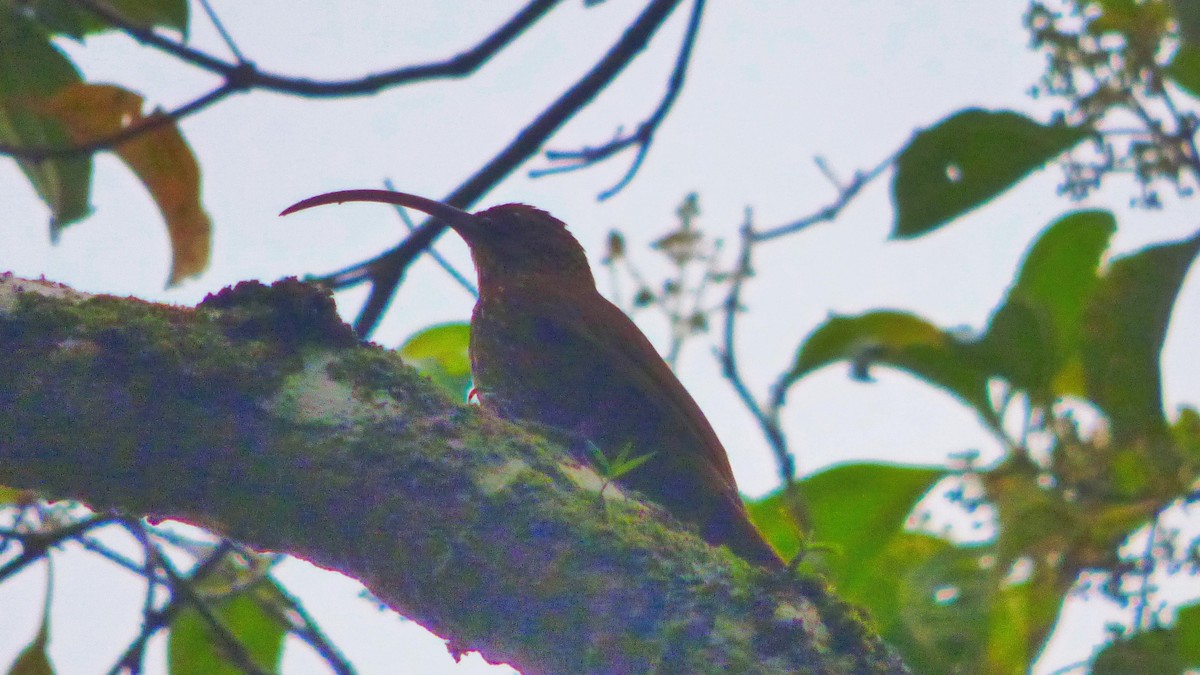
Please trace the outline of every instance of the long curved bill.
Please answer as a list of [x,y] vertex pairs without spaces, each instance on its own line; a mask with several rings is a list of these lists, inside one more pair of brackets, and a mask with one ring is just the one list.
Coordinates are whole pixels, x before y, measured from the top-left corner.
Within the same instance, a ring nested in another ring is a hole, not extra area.
[[478,219],[474,214],[435,200],[407,193],[375,189],[355,189],[329,192],[302,200],[284,209],[279,215],[284,216],[318,206],[351,202],[369,202],[393,204],[415,209],[441,220],[460,233],[470,232],[477,227]]

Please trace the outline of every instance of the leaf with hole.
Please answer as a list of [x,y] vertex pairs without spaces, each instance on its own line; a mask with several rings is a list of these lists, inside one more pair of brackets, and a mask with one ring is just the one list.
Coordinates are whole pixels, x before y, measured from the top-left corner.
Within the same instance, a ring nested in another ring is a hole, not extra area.
[[980,109],[965,109],[939,122],[934,127],[918,132],[896,159],[892,193],[896,216],[892,237],[907,238],[923,235],[992,199],[1050,160],[1077,144],[1090,134],[1090,130],[1059,123],[1043,125],[1017,113],[1006,111],[993,112]]

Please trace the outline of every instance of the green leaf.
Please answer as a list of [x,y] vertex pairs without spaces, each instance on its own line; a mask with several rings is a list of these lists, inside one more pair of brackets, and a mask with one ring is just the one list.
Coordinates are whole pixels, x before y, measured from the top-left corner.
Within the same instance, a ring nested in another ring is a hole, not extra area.
[[1097,6],[1100,10],[1100,14],[1087,24],[1088,34],[1098,36],[1114,33],[1119,34],[1128,39],[1144,42],[1155,38],[1161,34],[1164,28],[1163,24],[1169,19],[1169,13],[1161,3],[1149,3],[1136,0],[1098,0]]
[[994,595],[987,619],[988,631],[986,654],[987,673],[1024,673],[1040,652],[1044,642],[1056,623],[1065,597],[1065,587],[1055,584],[1057,570],[1049,571],[1045,563],[1029,563],[1040,565],[1043,571],[1034,573],[1033,577],[1021,583],[1002,585]]
[[[958,546],[931,535],[903,531],[915,504],[946,474],[945,469],[872,464],[838,465],[804,480],[800,485],[814,528],[805,560],[827,571],[840,596],[867,608],[886,640],[898,648],[915,672],[1022,672],[1053,626],[1063,599],[1053,574],[1035,574],[1021,584],[1003,585],[1006,570],[998,569],[996,546]],[[799,536],[788,513],[786,496],[781,492],[747,506],[756,525],[786,557],[799,550]]]
[[[837,586],[840,595],[868,607],[881,627],[898,625],[900,609],[896,583],[904,574],[950,546],[947,542],[928,535],[904,532],[905,524],[914,506],[946,473],[941,468],[864,463],[839,465],[803,479],[798,486],[812,522],[811,540],[818,543],[805,555],[821,558],[822,566]],[[785,559],[794,557],[800,550],[802,539],[788,508],[788,496],[781,490],[765,498],[746,504],[752,521]],[[822,547],[833,549],[829,554],[819,553]]]
[[978,663],[984,652],[988,634],[988,620],[995,589],[993,576],[982,562],[992,554],[987,547],[948,547],[925,561],[899,581],[900,617],[906,630],[898,644],[914,671],[932,673],[983,672]]
[[1045,403],[1049,398],[1049,383],[1055,372],[1055,337],[1048,319],[1038,306],[1024,299],[1011,298],[1000,306],[993,314],[984,338],[977,344],[975,352],[981,364],[990,364],[989,370],[1003,377],[1013,385],[1030,393],[1034,403]]
[[1107,414],[1116,440],[1120,442],[1165,436],[1167,429],[1162,407],[1160,355],[1174,303],[1186,274],[1200,247],[1200,234],[1178,242],[1150,247],[1114,261],[1100,281],[1085,311],[1082,327],[1082,362],[1088,398]]
[[[35,146],[71,146],[71,137],[62,123],[25,106],[26,98],[51,95],[64,87],[81,81],[80,75],[71,62],[54,46],[38,26],[6,6],[0,6],[0,71],[0,142],[20,147]],[[52,211],[51,228],[53,237],[64,227],[88,215],[92,162],[90,156],[40,161],[17,159],[18,163],[40,197]]]
[[875,557],[868,561],[854,561],[853,590],[838,590],[847,599],[867,608],[887,641],[901,649],[907,661],[911,663],[920,659],[906,622],[905,613],[911,609],[911,599],[908,594],[909,581],[927,564],[954,547],[946,540],[923,533],[903,532],[890,537]]
[[1061,542],[1080,526],[1074,514],[1058,493],[1044,488],[1037,481],[1042,469],[1021,453],[1011,453],[1004,461],[980,475],[991,503],[997,511],[999,537],[995,547],[1001,565],[1010,565],[1021,556],[1029,554],[1052,555]]
[[1182,452],[1187,457],[1193,462],[1200,462],[1200,411],[1190,406],[1183,406],[1180,410],[1176,421],[1171,426],[1171,431],[1175,444]]
[[1145,673],[1154,673],[1158,675],[1182,674],[1186,666],[1178,652],[1176,636],[1169,629],[1152,629],[1134,635],[1127,639],[1121,639],[1111,642],[1098,654],[1093,662],[1091,671],[1093,675],[1127,675]]
[[457,322],[438,325],[420,331],[408,339],[400,348],[399,353],[404,360],[458,400],[464,399],[471,382],[471,374],[469,354],[470,327],[468,323]]
[[1184,42],[1177,51],[1172,61],[1165,69],[1165,74],[1178,85],[1195,97],[1200,98],[1200,42]]
[[1116,223],[1111,213],[1104,211],[1077,211],[1060,218],[1042,233],[1026,255],[1009,297],[1020,297],[1043,306],[1048,313],[1058,335],[1070,340],[1077,336],[1085,302],[1097,281],[1097,273],[1103,254],[1116,230]]
[[636,456],[632,455],[633,449],[633,443],[626,443],[612,459],[606,456],[602,449],[589,441],[589,446],[597,468],[601,476],[609,480],[616,480],[627,474],[642,465],[657,453],[651,452]]
[[[287,627],[267,612],[253,596],[254,590],[250,590],[209,604],[218,619],[243,646],[253,661],[268,672],[278,672]],[[239,675],[244,672],[227,654],[225,648],[196,609],[189,605],[178,613],[171,624],[167,647],[169,672],[173,675]]]
[[979,109],[966,109],[946,118],[932,128],[919,132],[897,158],[892,190],[896,214],[892,237],[905,238],[920,236],[981,205],[1003,192],[1028,174],[1081,141],[1091,133],[1089,129],[1072,127],[1061,123],[1043,125],[1014,112],[992,112]]
[[1176,621],[1172,629],[1179,637],[1179,654],[1187,667],[1200,667],[1200,603],[1194,603],[1178,609],[1176,616]]
[[806,540],[793,514],[784,491],[781,489],[759,500],[746,500],[746,507],[751,520],[763,536],[785,560],[792,559],[801,551]]
[[1053,586],[1053,575],[1037,575],[1023,583],[1007,584],[1002,581],[1008,570],[997,568],[995,549],[989,546],[947,546],[894,578],[882,578],[881,583],[894,585],[900,601],[899,624],[883,635],[902,652],[914,672],[947,673],[1026,673],[1033,657],[1040,653],[1045,638],[1056,621],[1063,599],[1063,591]]
[[1182,38],[1193,43],[1200,43],[1200,4],[1192,0],[1171,0],[1169,2],[1179,27],[1179,31]]
[[[27,11],[49,32],[80,39],[89,34],[118,29],[86,9],[78,6],[69,0],[0,0],[0,9],[12,8],[16,5]],[[104,6],[121,15],[128,23],[144,28],[160,27],[177,30],[186,36],[189,13],[186,0],[109,0]]]
[[[839,552],[838,559],[831,566],[833,578],[841,584],[855,577],[854,567],[878,554],[891,538],[902,534],[905,522],[914,505],[946,472],[940,468],[863,463],[834,466],[800,481],[800,491],[812,521],[813,537],[816,541],[833,545]],[[786,559],[799,553],[799,540],[794,535],[794,526],[787,514],[787,496],[782,489],[765,498],[747,503],[751,518]]]
[[981,347],[1012,383],[1030,392],[1036,402],[1043,403],[1062,395],[1083,395],[1083,384],[1078,379],[1078,343],[1083,311],[1098,279],[1097,271],[1109,241],[1116,228],[1115,220],[1110,213],[1101,211],[1077,211],[1064,216],[1046,229],[1029,250],[1005,301],[993,316]]
[[849,580],[855,578],[850,566],[874,557],[883,549],[889,538],[901,534],[908,516],[919,499],[946,474],[944,469],[933,467],[919,467],[891,464],[863,463],[839,465],[801,480],[801,491],[812,519],[813,535],[817,541],[832,543],[841,549],[846,567],[834,577]]
[[[86,13],[62,0],[0,0],[0,17],[5,11],[20,12],[25,16],[34,19],[42,28],[51,33],[66,35],[77,39],[82,38],[86,31]],[[0,23],[6,19],[0,18]]]
[[132,23],[148,28],[161,27],[173,29],[187,36],[189,9],[187,0],[111,0],[109,6]]
[[866,380],[871,364],[880,363],[900,369],[945,389],[972,407],[991,425],[996,421],[987,394],[987,380],[993,373],[988,372],[974,350],[944,331],[909,313],[881,310],[853,317],[833,317],[817,328],[804,342],[785,383],[789,386],[814,371],[833,362],[845,360],[852,362],[856,377]]
[[0,485],[0,506],[4,506],[26,501],[28,498],[29,491]]
[[1191,604],[1178,609],[1174,625],[1168,628],[1157,628],[1135,634],[1125,639],[1116,640],[1105,647],[1096,658],[1093,665],[1093,673],[1180,673],[1200,666],[1200,604]]

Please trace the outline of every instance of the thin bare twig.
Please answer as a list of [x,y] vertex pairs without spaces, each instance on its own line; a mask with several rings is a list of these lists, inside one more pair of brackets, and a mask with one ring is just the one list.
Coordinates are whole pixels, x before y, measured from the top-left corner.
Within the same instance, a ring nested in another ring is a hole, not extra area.
[[1092,664],[1092,659],[1082,660],[1067,664],[1049,673],[1048,675],[1067,675],[1074,672],[1080,672],[1085,673],[1090,672],[1090,668]]
[[[560,0],[535,0],[472,49],[444,61],[408,67],[351,80],[327,81],[283,77],[262,71],[249,62],[230,63],[134,24],[96,0],[69,0],[93,12],[141,42],[171,54],[187,62],[223,76],[226,82],[212,92],[166,115],[153,116],[114,135],[75,148],[50,147],[24,148],[0,145],[0,153],[36,160],[54,156],[80,155],[112,147],[156,126],[183,118],[239,90],[265,89],[305,96],[342,96],[374,93],[383,88],[421,80],[468,75],[545,14]],[[503,150],[446,198],[446,202],[465,209],[537,152],[545,141],[614,80],[641,51],[682,0],[651,0],[618,41],[582,78],[550,105]],[[427,219],[396,247],[376,257],[321,279],[337,289],[371,281],[372,290],[354,325],[361,336],[371,333],[391,300],[409,264],[445,230],[445,224]]]
[[1154,589],[1150,581],[1150,574],[1153,569],[1155,560],[1154,553],[1158,529],[1158,513],[1150,522],[1150,529],[1145,549],[1142,555],[1142,568],[1140,572],[1140,584],[1134,609],[1133,630],[1137,633],[1146,629],[1145,621],[1150,601],[1150,594]]
[[[137,539],[142,548],[144,559],[139,574],[148,581],[142,609],[143,626],[140,636],[146,635],[146,639],[135,640],[114,669],[124,663],[131,672],[140,672],[144,658],[144,650],[149,635],[147,631],[155,616],[156,590],[160,583],[169,588],[169,584],[159,573],[157,551],[152,547],[147,534],[145,525],[139,520],[127,519],[123,526]],[[114,552],[114,559],[124,557]],[[100,548],[99,542],[94,542]]]
[[742,309],[741,296],[745,281],[753,275],[752,252],[755,241],[751,209],[747,209],[744,223],[740,230],[741,246],[737,265],[733,273],[734,277],[724,303],[722,346],[713,351],[722,368],[723,376],[728,380],[742,402],[758,424],[775,455],[789,508],[796,520],[801,532],[806,533],[812,528],[807,508],[797,487],[795,459],[788,446],[788,442],[779,420],[779,407],[773,402],[768,408],[761,405],[751,391],[743,378],[737,361],[736,340],[736,320]]
[[138,520],[135,536],[143,550],[143,565],[140,573],[146,581],[146,592],[143,599],[142,616],[146,618],[152,615],[157,599],[157,590],[160,584],[165,585],[165,580],[161,580],[156,563],[155,551],[150,545],[149,537],[144,524]]
[[[251,596],[262,609],[273,616],[293,634],[310,646],[327,662],[332,670],[340,675],[353,675],[354,669],[336,647],[331,643],[300,601],[289,593],[270,576],[269,569],[283,556],[279,554],[269,557],[249,549],[234,540],[223,538],[216,542],[199,541],[170,530],[158,528],[148,529],[139,520],[140,538],[147,553],[146,564],[147,570],[139,574],[147,579],[156,578],[161,585],[168,582],[156,573],[157,567],[153,564],[157,557],[156,550],[151,548],[150,535],[202,558],[208,559],[216,549],[224,549],[225,555],[237,554],[248,560],[264,559],[268,561],[261,574],[257,574],[246,583],[234,583],[230,585],[230,595],[245,592],[253,585],[261,583],[270,584],[270,589],[278,599],[282,606],[266,601],[256,595]],[[148,616],[152,613],[153,592],[156,584],[149,584],[144,615]],[[196,555],[197,551],[203,551],[203,555]]]
[[109,514],[97,514],[50,532],[27,532],[7,531],[3,532],[4,538],[21,542],[22,550],[17,557],[0,568],[0,583],[42,557],[53,547],[69,539],[78,537],[93,529],[103,526],[114,521],[116,516]]
[[619,129],[616,137],[604,145],[571,151],[548,150],[545,155],[549,161],[563,163],[557,166],[530,171],[530,176],[535,178],[553,174],[568,172],[592,166],[632,146],[637,146],[638,150],[634,160],[622,179],[613,186],[598,195],[598,200],[605,200],[615,195],[630,183],[640,169],[651,145],[655,134],[681,92],[704,11],[705,0],[695,0],[679,53],[664,96],[653,114],[638,126],[634,133],[622,135]]
[[786,438],[767,410],[762,406],[751,392],[741,375],[736,356],[736,328],[737,316],[743,310],[741,296],[745,280],[753,275],[751,255],[754,241],[751,210],[747,209],[745,222],[741,229],[741,247],[733,281],[724,303],[722,346],[716,352],[723,374],[731,383],[742,402],[756,419],[776,455],[780,468],[781,477],[785,483],[793,481],[796,474],[794,460],[787,448]]
[[[652,0],[609,51],[589,71],[520,132],[509,145],[442,201],[460,208],[467,208],[539,150],[547,139],[613,81],[647,44],[681,0]],[[372,282],[371,293],[354,324],[359,335],[368,335],[374,329],[412,261],[446,230],[445,223],[428,218],[407,238],[396,247],[372,259],[327,276],[322,280],[337,290],[365,282]]]
[[314,649],[338,675],[354,675],[355,669],[333,643],[326,637],[313,618],[302,605],[299,600],[289,593],[281,585],[274,583],[273,590],[286,607],[287,612],[293,613],[300,621],[296,621],[271,603],[258,603],[262,608],[290,627],[291,633]]
[[816,212],[787,224],[756,232],[752,235],[755,242],[766,241],[800,231],[820,222],[828,222],[837,218],[844,209],[864,188],[893,164],[898,154],[893,154],[868,171],[858,171],[847,185],[840,185],[823,159],[817,159],[818,166],[839,192],[833,202]]
[[785,370],[771,386],[768,400],[762,404],[752,393],[742,376],[738,365],[735,339],[737,318],[742,309],[741,296],[744,283],[752,274],[752,250],[755,245],[801,231],[815,224],[834,220],[865,187],[893,164],[897,155],[893,154],[870,170],[857,172],[848,184],[842,184],[824,158],[815,158],[817,166],[838,191],[833,202],[815,213],[784,225],[761,231],[753,229],[751,212],[747,209],[746,220],[741,229],[741,248],[733,282],[724,303],[724,325],[722,347],[714,350],[723,372],[741,401],[757,422],[775,456],[790,508],[803,532],[809,531],[811,522],[803,497],[796,486],[796,463],[780,421],[787,393],[794,380],[790,370]]
[[154,573],[154,568],[148,568],[145,563],[138,563],[133,559],[111,548],[90,536],[82,536],[77,539],[78,543],[85,548],[108,560],[118,566],[146,579],[150,586],[160,583],[165,583],[164,579]]
[[211,22],[227,47],[237,60],[240,65],[248,62],[236,45],[230,34],[211,6],[209,0],[199,0],[200,4]]

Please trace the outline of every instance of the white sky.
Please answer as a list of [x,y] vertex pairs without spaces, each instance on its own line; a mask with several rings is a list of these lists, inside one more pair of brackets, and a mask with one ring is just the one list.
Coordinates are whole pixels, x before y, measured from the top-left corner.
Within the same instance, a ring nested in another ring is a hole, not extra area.
[[[811,159],[820,154],[844,177],[873,165],[900,147],[913,131],[963,107],[1017,108],[1045,119],[1053,108],[1025,96],[1042,69],[1020,24],[1024,0],[981,3],[867,0],[809,3],[765,1],[709,4],[686,87],[635,182],[607,203],[593,198],[623,175],[631,156],[576,173],[530,181],[521,171],[479,204],[532,203],[564,219],[598,262],[608,229],[620,228],[645,269],[656,259],[644,246],[674,224],[674,207],[690,191],[700,192],[703,229],[734,239],[745,206],[754,207],[758,226],[781,224],[824,207],[834,193]],[[95,216],[65,232],[58,247],[47,243],[47,213],[12,161],[0,159],[0,269],[62,281],[85,290],[187,304],[238,280],[331,272],[396,243],[403,229],[386,206],[331,207],[281,221],[275,215],[283,206],[321,191],[378,185],[388,176],[403,190],[438,198],[472,173],[606,50],[644,3],[612,0],[588,10],[577,0],[565,4],[473,78],[399,88],[367,99],[309,100],[264,93],[241,95],[182,123],[204,171],[204,199],[216,229],[209,273],[170,292],[162,289],[170,260],[159,215],[135,178],[110,156],[97,159],[94,181]],[[892,222],[887,176],[872,186],[837,221],[759,249],[740,335],[743,368],[759,394],[792,359],[801,339],[828,315],[886,307],[914,310],[942,326],[982,326],[1001,297],[1033,235],[1073,205],[1055,196],[1058,173],[1050,170],[935,235],[908,242],[885,241]],[[339,4],[213,1],[243,52],[265,70],[318,77],[345,77],[450,55],[471,44],[524,2],[359,1]],[[992,459],[999,451],[964,406],[901,375],[879,370],[876,385],[853,384],[839,365],[802,382],[792,393],[785,421],[804,473],[847,459],[941,463],[952,453],[975,447]],[[455,669],[438,640],[355,598],[355,583],[295,562],[282,570],[361,672],[482,672],[477,659]],[[106,669],[138,627],[137,584],[110,568],[63,560],[57,570],[52,656],[63,674]],[[658,104],[686,18],[686,4],[621,80],[548,144],[565,150],[609,139],[619,124],[631,129]],[[213,85],[214,78],[119,36],[64,46],[92,81],[121,83],[169,109]],[[755,426],[721,378],[703,340],[686,350],[680,373],[726,443],[743,492],[757,497],[776,487],[776,468]],[[392,347],[423,325],[468,318],[472,300],[427,259],[412,270],[375,340]],[[1121,223],[1116,251],[1184,235],[1196,226],[1197,203],[1170,200],[1162,213],[1130,212],[1131,185],[1115,183],[1086,205],[1115,210]],[[1182,296],[1164,358],[1169,409],[1200,398],[1200,368],[1185,348],[1200,339],[1200,292],[1193,280]],[[5,626],[0,632],[0,664],[7,663],[34,633],[44,575],[39,567],[0,587]],[[1039,672],[1084,659],[1114,611],[1076,603]],[[224,54],[213,30],[194,6],[192,45]],[[465,247],[446,236],[438,248],[469,271]],[[314,670],[302,650],[288,650],[288,673]],[[661,344],[666,325],[648,313],[638,319]],[[339,297],[351,317],[365,292]],[[28,617],[27,625],[9,627],[11,617]]]

